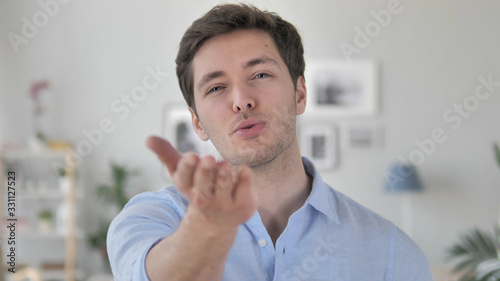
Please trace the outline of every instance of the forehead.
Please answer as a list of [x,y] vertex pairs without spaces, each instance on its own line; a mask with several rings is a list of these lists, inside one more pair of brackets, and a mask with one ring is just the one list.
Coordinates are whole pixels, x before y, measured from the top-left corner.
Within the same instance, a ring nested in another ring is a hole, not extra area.
[[267,32],[251,29],[253,30],[239,30],[226,34],[219,35],[211,38],[204,43],[200,48],[193,59],[193,71],[195,84],[204,73],[214,71],[226,71],[230,68],[242,66],[250,60],[259,56],[266,56],[275,60],[284,65],[278,50],[271,36]]

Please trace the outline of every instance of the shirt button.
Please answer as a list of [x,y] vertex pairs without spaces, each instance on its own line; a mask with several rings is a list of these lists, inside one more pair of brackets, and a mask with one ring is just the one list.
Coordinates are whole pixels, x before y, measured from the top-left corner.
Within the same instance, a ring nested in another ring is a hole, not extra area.
[[258,242],[259,246],[264,247],[265,247],[267,243],[265,239],[260,239]]

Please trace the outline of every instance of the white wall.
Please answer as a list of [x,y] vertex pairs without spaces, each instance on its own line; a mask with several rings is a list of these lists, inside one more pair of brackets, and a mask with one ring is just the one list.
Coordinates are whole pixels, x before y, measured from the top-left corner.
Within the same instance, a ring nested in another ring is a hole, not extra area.
[[[500,81],[500,58],[498,54],[500,17],[500,2],[486,0],[464,1],[401,1],[402,11],[354,58],[375,60],[379,65],[381,105],[381,113],[373,119],[336,119],[343,141],[350,124],[378,124],[385,129],[385,144],[382,149],[369,151],[351,150],[341,145],[340,168],[324,174],[324,178],[334,187],[401,226],[400,197],[383,194],[384,175],[388,167],[400,155],[406,158],[416,147],[413,140],[429,138],[434,128],[442,128],[448,137],[419,168],[425,187],[425,192],[414,197],[414,237],[432,263],[444,263],[444,248],[456,239],[456,234],[473,226],[488,228],[498,219],[500,172],[494,161],[491,142],[500,140],[500,96],[500,86],[455,130],[441,117],[444,112],[474,93],[479,77],[492,75],[494,81]],[[22,17],[30,19],[40,8],[38,1],[8,1],[0,1],[0,141],[25,141],[31,133],[31,106],[28,96],[29,85],[34,79],[47,78],[52,84],[51,91],[57,107],[58,128],[51,137],[68,140],[77,145],[85,137],[82,131],[96,129],[104,118],[110,118],[116,128],[82,160],[81,175],[90,194],[95,186],[105,180],[109,172],[108,163],[112,158],[141,170],[141,175],[134,180],[135,191],[156,189],[168,183],[161,177],[161,165],[143,144],[147,136],[161,133],[162,106],[174,102],[183,102],[175,75],[174,60],[181,36],[190,23],[215,3],[199,0],[179,1],[73,1],[61,6],[57,14],[15,53],[7,37],[9,31],[21,35]],[[373,19],[370,12],[386,9],[388,1],[253,1],[257,6],[275,11],[298,27],[302,35],[308,59],[345,59],[338,45],[342,42],[353,44],[355,26],[362,28]],[[142,83],[147,67],[157,67],[169,74],[123,121],[120,114],[110,109],[113,101]]]

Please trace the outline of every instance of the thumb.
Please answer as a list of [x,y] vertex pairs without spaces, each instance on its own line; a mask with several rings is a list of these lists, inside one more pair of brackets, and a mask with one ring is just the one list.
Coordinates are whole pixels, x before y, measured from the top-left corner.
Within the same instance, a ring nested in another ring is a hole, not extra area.
[[173,174],[176,170],[177,163],[182,156],[169,142],[164,139],[160,137],[154,136],[150,136],[146,142],[147,147],[151,149],[167,167],[170,175],[173,176]]

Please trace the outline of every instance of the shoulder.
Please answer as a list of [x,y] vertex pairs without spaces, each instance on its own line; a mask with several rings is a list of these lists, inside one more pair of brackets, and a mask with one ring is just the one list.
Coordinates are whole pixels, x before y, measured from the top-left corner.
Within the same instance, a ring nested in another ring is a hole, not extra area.
[[328,196],[330,200],[331,211],[338,219],[339,225],[343,232],[348,233],[352,238],[357,237],[365,241],[369,240],[382,242],[394,252],[397,248],[404,249],[402,248],[412,249],[420,251],[417,245],[398,227],[392,222],[361,204],[344,194],[332,188],[324,183],[324,187],[327,191]]
[[328,191],[334,211],[337,213],[340,223],[353,223],[360,224],[360,227],[371,228],[387,231],[394,231],[398,228],[393,223],[375,212],[342,193],[325,184],[325,187]]
[[312,186],[312,190],[307,202],[334,221],[341,225],[343,229],[359,230],[370,230],[376,232],[388,232],[395,231],[396,226],[391,222],[342,193],[336,190],[324,182],[319,172],[311,161],[303,156],[303,162],[306,173],[313,179]]
[[369,244],[374,243],[372,246],[379,246],[383,245],[386,255],[389,273],[394,276],[394,280],[429,280],[430,272],[428,261],[420,247],[403,231],[390,221],[364,206],[342,193],[335,190],[325,184],[329,190],[332,202],[338,215],[340,224],[342,228],[349,229],[350,238],[357,238]]

